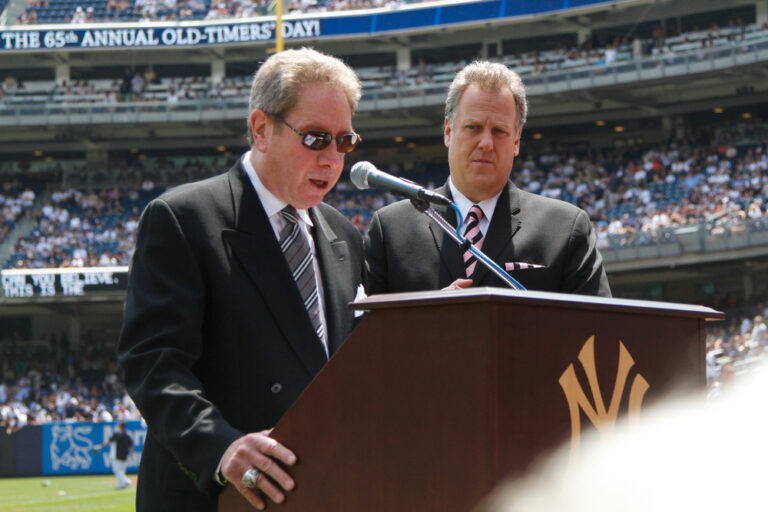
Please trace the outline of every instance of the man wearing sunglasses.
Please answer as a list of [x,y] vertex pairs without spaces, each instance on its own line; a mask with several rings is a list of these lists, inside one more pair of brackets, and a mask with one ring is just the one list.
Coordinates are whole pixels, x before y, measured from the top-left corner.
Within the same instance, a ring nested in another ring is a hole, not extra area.
[[353,326],[353,313],[346,308],[361,288],[364,275],[362,240],[356,228],[333,208],[321,202],[340,177],[345,156],[362,140],[352,129],[351,119],[360,97],[360,83],[353,71],[338,59],[307,49],[285,51],[268,58],[253,78],[247,124],[251,148],[229,172],[201,182],[179,187],[152,201],[141,217],[118,350],[128,389],[149,426],[141,462],[137,496],[137,510],[212,511],[217,509],[217,496],[226,484],[234,486],[257,508],[287,500],[295,483],[284,468],[296,462],[295,454],[268,436],[273,426],[348,335]]

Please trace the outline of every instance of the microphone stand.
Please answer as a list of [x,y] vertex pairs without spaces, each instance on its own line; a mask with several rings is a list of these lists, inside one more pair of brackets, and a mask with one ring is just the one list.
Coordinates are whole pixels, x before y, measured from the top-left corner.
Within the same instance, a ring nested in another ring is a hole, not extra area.
[[[527,290],[524,286],[512,277],[485,254],[474,246],[471,241],[464,238],[458,233],[459,229],[451,226],[449,222],[431,207],[428,201],[420,199],[411,199],[411,202],[415,208],[428,216],[450,236],[455,241],[460,245],[462,252],[468,250],[485,266],[498,277],[513,289],[518,290]],[[459,220],[458,225],[461,226],[462,222],[461,215],[455,205],[452,203],[449,205],[455,209]]]

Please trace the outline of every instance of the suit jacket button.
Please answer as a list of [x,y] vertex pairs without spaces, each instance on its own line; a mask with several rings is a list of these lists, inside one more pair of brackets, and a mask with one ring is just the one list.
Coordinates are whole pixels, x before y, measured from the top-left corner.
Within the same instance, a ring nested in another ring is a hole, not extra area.
[[283,387],[281,383],[277,382],[276,382],[271,385],[270,389],[273,394],[278,394],[282,391]]
[[344,255],[340,255],[338,258],[339,261],[343,261],[345,260],[345,256]]

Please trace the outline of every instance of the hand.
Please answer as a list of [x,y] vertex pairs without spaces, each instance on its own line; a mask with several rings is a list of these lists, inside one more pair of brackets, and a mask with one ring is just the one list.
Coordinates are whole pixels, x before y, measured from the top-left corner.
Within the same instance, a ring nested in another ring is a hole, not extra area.
[[472,279],[459,278],[443,289],[444,290],[456,290],[470,287],[473,283]]
[[[255,507],[260,510],[264,509],[266,505],[258,490],[263,491],[274,503],[282,503],[285,499],[285,494],[282,490],[289,491],[295,487],[295,481],[286,473],[278,462],[291,466],[297,461],[295,454],[269,436],[271,429],[257,433],[250,433],[234,441],[227,449],[222,459],[221,471],[225,478],[236,487],[239,492]],[[241,480],[244,473],[251,468],[256,468],[260,472],[257,481],[257,488],[251,489],[246,487]]]

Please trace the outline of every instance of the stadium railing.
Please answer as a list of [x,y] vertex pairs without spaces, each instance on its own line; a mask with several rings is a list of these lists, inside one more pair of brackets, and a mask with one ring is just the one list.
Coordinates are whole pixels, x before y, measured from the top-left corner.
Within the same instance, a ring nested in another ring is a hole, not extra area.
[[626,267],[637,268],[639,260],[681,259],[687,256],[695,256],[698,261],[702,254],[716,255],[728,251],[758,250],[762,254],[768,254],[768,218],[748,219],[721,224],[705,223],[664,228],[657,236],[650,236],[638,243],[635,234],[621,235],[609,235],[604,245],[600,250],[606,264],[613,270]]
[[[568,91],[597,88],[722,70],[768,61],[768,30],[761,30],[739,44],[668,53],[644,58],[619,61],[610,64],[600,63],[589,66],[563,70],[545,71],[537,75],[523,76],[530,97]],[[73,98],[58,102],[51,101],[49,95],[42,95],[33,99],[29,98],[21,104],[6,100],[0,104],[0,126],[38,126],[45,125],[146,123],[157,122],[197,122],[213,120],[242,119],[247,108],[247,97],[186,100],[170,103],[163,101],[149,101],[110,103],[105,102],[89,103]],[[418,107],[433,107],[443,104],[452,73],[434,75],[435,81],[427,84],[410,86],[388,86],[367,89],[360,103],[359,111],[374,111],[408,109]]]

